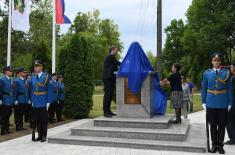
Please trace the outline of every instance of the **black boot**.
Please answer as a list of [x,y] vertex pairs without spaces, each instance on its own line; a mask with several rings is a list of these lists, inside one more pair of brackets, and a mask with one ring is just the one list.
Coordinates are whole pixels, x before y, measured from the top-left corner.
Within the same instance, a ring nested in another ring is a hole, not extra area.
[[218,150],[220,154],[225,154],[225,152],[223,148],[224,144],[223,145],[224,141],[225,131],[225,126],[221,125],[219,125],[218,130]]
[[225,149],[224,151],[223,146],[219,145],[218,148],[218,152],[221,154],[225,154]]
[[211,125],[211,136],[212,144],[211,153],[216,153],[218,149],[218,138],[217,125]]
[[218,148],[216,145],[212,145],[212,147],[210,151],[212,153],[216,153]]
[[179,108],[175,109],[176,118],[177,119],[171,122],[172,124],[176,124],[180,123],[181,125],[181,110],[182,109]]

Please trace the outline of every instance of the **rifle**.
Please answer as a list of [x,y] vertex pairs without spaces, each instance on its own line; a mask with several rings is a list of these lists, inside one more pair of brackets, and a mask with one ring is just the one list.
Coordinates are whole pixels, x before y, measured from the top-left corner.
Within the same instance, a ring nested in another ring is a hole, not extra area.
[[210,137],[209,128],[209,124],[206,118],[206,127],[207,141],[207,148],[208,152],[211,152],[210,147]]

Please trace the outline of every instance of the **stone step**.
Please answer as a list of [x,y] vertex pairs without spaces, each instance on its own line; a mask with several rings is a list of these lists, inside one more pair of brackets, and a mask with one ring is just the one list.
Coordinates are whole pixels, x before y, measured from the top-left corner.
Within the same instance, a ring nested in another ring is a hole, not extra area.
[[172,125],[169,128],[165,129],[151,129],[133,128],[129,128],[109,127],[101,127],[93,126],[93,124],[92,123],[84,125],[79,127],[73,128],[71,130],[71,135],[84,136],[102,137],[117,138],[137,139],[154,140],[163,140],[168,141],[166,140],[173,141],[185,141],[189,127],[189,120],[183,120],[182,124]]
[[69,131],[52,136],[48,138],[48,142],[51,143],[62,144],[79,145],[98,146],[113,147],[128,148],[141,149],[160,150],[175,151],[196,152],[206,152],[206,149],[205,130],[203,125],[195,125],[190,127],[189,135],[186,140],[187,141],[182,142],[174,141],[165,141],[151,140],[137,139],[115,138],[103,137],[81,136],[71,135],[70,131]]
[[154,129],[167,129],[169,126],[170,125],[169,122],[173,117],[173,115],[168,115],[164,116],[156,116],[150,119],[141,119],[123,118],[115,118],[117,117],[110,118],[102,117],[94,119],[94,126],[107,127],[112,127],[129,128],[137,128]]

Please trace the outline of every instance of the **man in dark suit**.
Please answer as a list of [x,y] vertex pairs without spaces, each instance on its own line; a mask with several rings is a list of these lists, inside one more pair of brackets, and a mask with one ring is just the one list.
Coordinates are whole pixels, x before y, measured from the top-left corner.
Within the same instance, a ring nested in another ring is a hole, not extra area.
[[114,91],[115,85],[116,77],[114,73],[114,72],[118,70],[118,67],[120,64],[119,60],[118,62],[115,56],[117,55],[117,48],[113,46],[113,47],[110,48],[109,53],[106,57],[104,61],[103,77],[104,91],[103,108],[105,118],[106,117],[111,117],[116,115],[110,109],[112,99]]
[[[234,98],[233,98],[233,102],[232,107],[228,113],[228,121],[226,125],[228,135],[229,139],[227,142],[224,143],[230,145],[235,145],[235,107]],[[235,95],[235,64],[234,62],[231,66],[230,70],[231,74],[232,74],[230,79],[232,82],[233,92],[233,96]]]

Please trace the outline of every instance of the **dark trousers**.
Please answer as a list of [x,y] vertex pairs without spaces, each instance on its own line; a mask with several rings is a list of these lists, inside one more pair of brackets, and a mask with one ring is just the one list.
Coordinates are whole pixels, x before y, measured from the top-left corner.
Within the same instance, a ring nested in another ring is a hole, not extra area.
[[107,113],[111,111],[110,109],[111,103],[113,97],[115,85],[115,79],[105,79],[103,80],[104,88],[104,92],[103,105],[103,109],[104,113]]
[[28,104],[24,103],[20,103],[13,108],[15,108],[14,111],[15,120],[16,128],[22,128],[23,126],[23,121],[26,116],[27,112]]
[[20,105],[15,105],[14,108],[14,115],[16,127],[16,129],[20,128],[20,120],[21,112]]
[[9,132],[9,126],[10,122],[9,121],[12,111],[11,106],[6,105],[2,105],[1,120],[1,133],[4,134],[8,132]]
[[53,122],[55,118],[55,114],[56,110],[57,101],[53,101],[52,105],[51,103],[48,110],[49,118],[49,122],[52,123]]
[[224,108],[207,108],[207,111],[206,118],[209,123],[211,128],[210,133],[211,131],[211,135],[212,145],[215,146],[221,146],[223,147],[225,132],[225,127],[227,119],[227,108],[223,109]]
[[47,136],[47,131],[48,117],[48,113],[46,107],[42,107],[44,108],[32,108],[33,120],[33,121],[35,124],[38,132],[38,136],[41,140],[41,138],[46,138]]
[[232,106],[232,107],[228,113],[228,121],[226,125],[228,136],[231,141],[235,142],[235,106]]
[[25,115],[24,120],[25,122],[29,122],[31,126],[32,120],[32,104],[27,104],[25,108]]
[[57,121],[62,121],[62,111],[64,104],[64,100],[59,100],[59,103],[57,103],[56,108],[56,115]]

